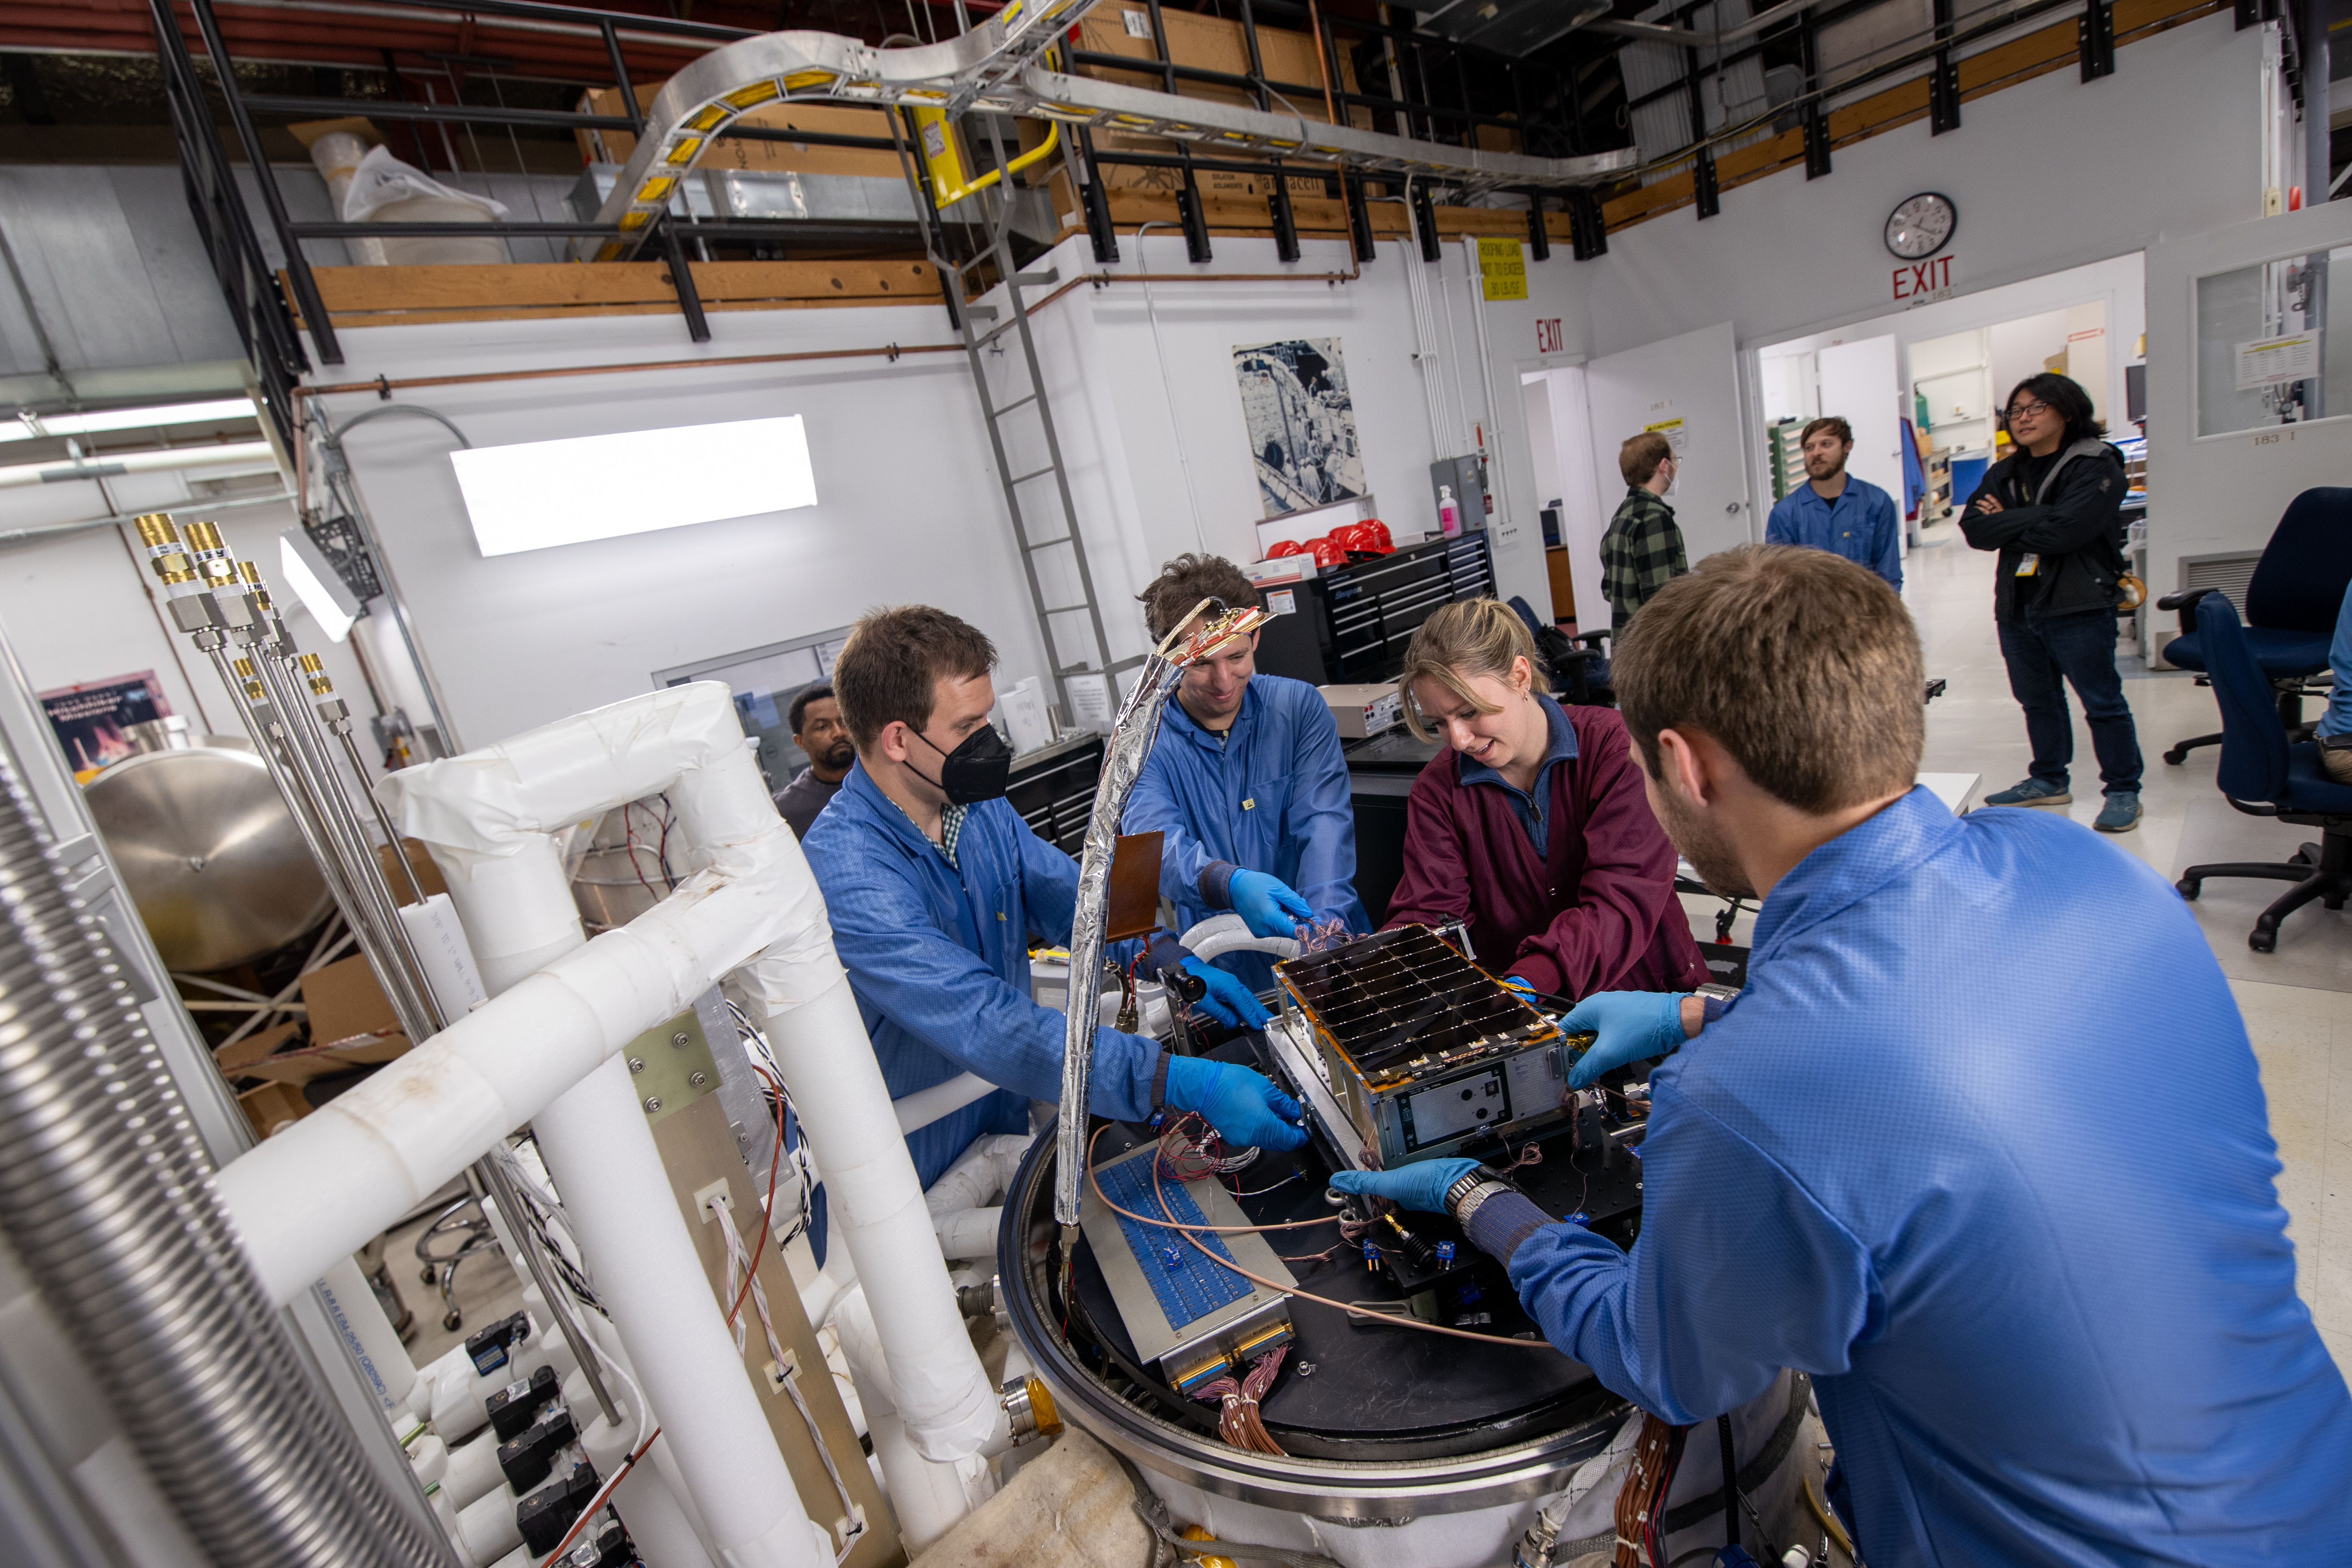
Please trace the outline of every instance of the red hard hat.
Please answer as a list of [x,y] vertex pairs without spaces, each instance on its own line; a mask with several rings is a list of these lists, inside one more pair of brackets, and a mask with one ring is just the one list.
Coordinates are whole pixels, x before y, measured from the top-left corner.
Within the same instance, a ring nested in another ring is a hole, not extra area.
[[1392,553],[1395,548],[1391,531],[1382,521],[1376,518],[1367,520],[1356,525],[1360,536],[1364,542],[1355,547],[1381,553]]
[[1309,542],[1308,547],[1318,567],[1331,567],[1344,565],[1346,562],[1346,545],[1328,535]]
[[1282,541],[1267,550],[1266,559],[1276,559],[1309,552],[1307,545],[1296,541]]

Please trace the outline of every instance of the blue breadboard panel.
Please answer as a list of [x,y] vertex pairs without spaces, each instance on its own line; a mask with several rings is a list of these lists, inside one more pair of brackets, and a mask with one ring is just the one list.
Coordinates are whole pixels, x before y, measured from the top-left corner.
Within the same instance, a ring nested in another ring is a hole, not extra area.
[[[1249,1297],[1253,1288],[1242,1276],[1213,1265],[1178,1233],[1118,1215],[1118,1225],[1170,1326],[1179,1329],[1231,1302]],[[1151,1177],[1153,1156],[1144,1156],[1101,1168],[1096,1173],[1103,1194],[1118,1207],[1146,1215],[1157,1215],[1161,1196],[1177,1223],[1206,1225],[1202,1211],[1181,1184],[1162,1181],[1156,1198]],[[1232,1262],[1232,1254],[1218,1236],[1194,1232],[1215,1255]]]

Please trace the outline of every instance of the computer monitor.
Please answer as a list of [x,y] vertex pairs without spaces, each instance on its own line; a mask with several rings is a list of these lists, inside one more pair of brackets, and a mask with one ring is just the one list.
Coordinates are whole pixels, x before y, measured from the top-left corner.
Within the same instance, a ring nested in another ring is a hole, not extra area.
[[730,687],[745,734],[758,742],[756,755],[772,792],[782,789],[809,761],[792,740],[788,711],[794,698],[807,687],[830,679],[835,662],[851,630],[844,626],[747,650],[725,654],[652,673],[657,689],[696,680],[719,680]]

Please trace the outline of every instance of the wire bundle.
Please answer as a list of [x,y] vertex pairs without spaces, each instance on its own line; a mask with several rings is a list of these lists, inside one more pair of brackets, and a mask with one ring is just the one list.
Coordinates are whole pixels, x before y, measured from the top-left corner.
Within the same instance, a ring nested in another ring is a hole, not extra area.
[[[579,1303],[605,1315],[572,1232],[562,1205],[517,1154],[514,1146],[501,1146],[491,1154],[523,1201],[523,1213],[508,1215],[509,1222],[530,1229],[558,1279]],[[536,1143],[535,1133],[526,1133],[522,1141]]]
[[1688,1427],[1673,1426],[1652,1415],[1645,1416],[1634,1457],[1615,1503],[1613,1520],[1616,1534],[1615,1568],[1640,1568],[1645,1554],[1653,1568],[1667,1568],[1663,1521],[1667,1497],[1683,1455]]
[[1234,1448],[1283,1457],[1286,1453],[1271,1436],[1260,1418],[1259,1403],[1275,1381],[1289,1347],[1286,1344],[1253,1361],[1248,1372],[1238,1381],[1229,1373],[1204,1384],[1194,1395],[1204,1402],[1214,1400],[1221,1403],[1219,1430],[1221,1438]]
[[1356,933],[1349,931],[1344,918],[1334,916],[1319,921],[1299,922],[1295,929],[1295,936],[1300,954],[1325,951],[1356,940]]
[[[1160,1137],[1156,1176],[1182,1183],[1211,1176],[1224,1176],[1246,1168],[1257,1160],[1260,1152],[1253,1147],[1236,1154],[1226,1154],[1221,1137],[1194,1112],[1184,1112]],[[1191,1123],[1201,1122],[1198,1136],[1188,1136],[1186,1130]]]

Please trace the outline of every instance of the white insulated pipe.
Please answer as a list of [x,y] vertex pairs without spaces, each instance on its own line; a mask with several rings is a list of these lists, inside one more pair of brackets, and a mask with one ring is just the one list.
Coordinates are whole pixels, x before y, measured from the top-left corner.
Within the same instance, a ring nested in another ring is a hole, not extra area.
[[855,1374],[869,1436],[908,1555],[918,1557],[984,1498],[988,1488],[985,1460],[977,1454],[950,1462],[931,1462],[917,1451],[896,1402],[895,1389],[863,1284],[843,1296],[832,1322]]
[[87,458],[81,462],[49,462],[0,467],[0,489],[84,479],[98,479],[129,474],[246,465],[260,470],[274,470],[278,465],[275,450],[268,441],[139,450]]
[[941,1083],[911,1093],[893,1101],[893,1110],[901,1132],[908,1135],[995,1091],[999,1086],[968,1071]]
[[[425,840],[446,879],[492,999],[396,1063],[226,1169],[219,1179],[257,1267],[282,1300],[526,1121],[534,1121],[580,1242],[690,1487],[687,1503],[726,1563],[814,1562],[814,1541],[770,1436],[716,1411],[736,1390],[755,1415],[757,1403],[698,1267],[670,1268],[657,1229],[691,1248],[624,1072],[590,1078],[629,1040],[675,1014],[730,971],[761,1014],[826,1179],[835,1236],[886,1303],[877,1323],[912,1442],[931,1460],[950,1462],[980,1452],[1004,1418],[964,1330],[916,1177],[805,860],[758,777],[725,687],[702,682],[632,699],[479,751],[391,775],[380,787],[405,835]],[[585,945],[551,834],[628,801],[667,790],[677,810],[696,872],[653,910]],[[631,1167],[644,1194],[633,1205],[617,1189]],[[708,1364],[683,1390],[670,1381],[688,1364]],[[793,1517],[759,1524],[779,1498]],[[693,1308],[692,1332],[665,1316]],[[581,1102],[550,1109],[578,1084]]]

